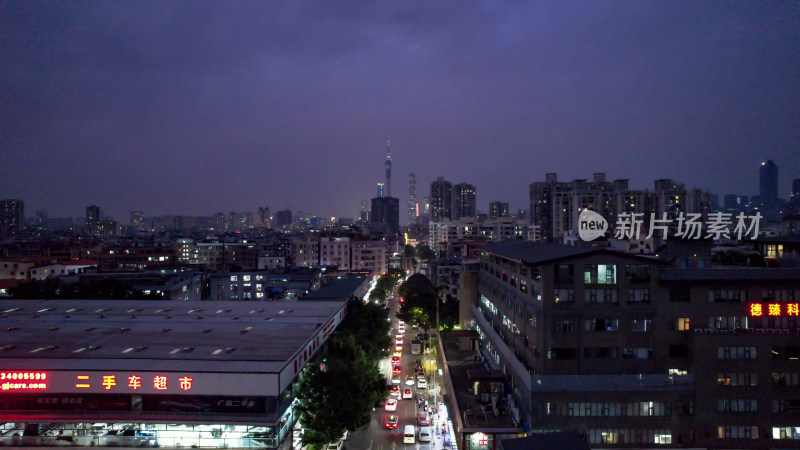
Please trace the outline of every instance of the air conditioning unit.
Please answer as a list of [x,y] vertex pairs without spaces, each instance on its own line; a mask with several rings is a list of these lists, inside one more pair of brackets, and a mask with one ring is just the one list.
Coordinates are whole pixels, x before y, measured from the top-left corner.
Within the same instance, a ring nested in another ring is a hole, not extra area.
[[697,334],[703,334],[705,330],[697,328],[695,330],[694,328],[694,333]]

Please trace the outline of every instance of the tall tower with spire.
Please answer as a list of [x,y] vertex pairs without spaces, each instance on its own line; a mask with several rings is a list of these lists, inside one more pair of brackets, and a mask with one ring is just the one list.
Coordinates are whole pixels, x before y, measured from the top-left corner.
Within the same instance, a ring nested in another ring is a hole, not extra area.
[[390,143],[387,139],[387,146],[385,166],[386,175],[385,190],[385,197],[391,197],[391,168],[392,166],[390,148]]

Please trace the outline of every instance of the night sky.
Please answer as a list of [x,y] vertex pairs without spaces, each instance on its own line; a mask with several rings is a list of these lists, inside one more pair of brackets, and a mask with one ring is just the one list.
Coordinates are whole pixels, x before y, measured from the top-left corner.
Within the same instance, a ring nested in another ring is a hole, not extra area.
[[386,139],[391,140],[394,169],[393,193],[406,205],[409,171],[417,174],[419,197],[425,196],[435,176],[476,185],[480,211],[492,200],[510,201],[512,209],[528,207],[528,183],[543,180],[545,172],[557,172],[563,182],[605,171],[609,179],[630,178],[632,187],[652,189],[654,178],[671,178],[718,193],[757,194],[759,162],[769,157],[779,166],[779,195],[787,197],[792,179],[800,176],[800,2],[602,1],[447,2],[411,1],[348,2],[292,1],[280,2],[0,2],[0,198],[23,198],[28,215],[45,208],[51,217],[84,215],[85,206],[93,203],[127,224],[129,210],[144,210],[146,215],[210,215],[221,212],[291,207],[325,216],[357,217],[360,201],[375,196],[375,183],[382,181]]

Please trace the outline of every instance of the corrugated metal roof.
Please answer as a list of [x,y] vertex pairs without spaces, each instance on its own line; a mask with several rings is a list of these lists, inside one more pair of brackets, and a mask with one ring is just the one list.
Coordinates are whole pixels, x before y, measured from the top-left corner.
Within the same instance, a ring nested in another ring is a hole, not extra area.
[[761,281],[770,281],[787,280],[800,282],[800,269],[762,268],[708,268],[704,269],[660,269],[659,277],[661,281]]
[[367,277],[346,277],[344,278],[331,280],[330,284],[310,293],[301,299],[302,301],[309,300],[321,299],[332,300],[346,300],[367,281]]
[[111,369],[144,370],[156,359],[161,370],[167,370],[165,364],[180,370],[238,372],[278,371],[326,324],[345,306],[345,301],[193,302],[73,300],[12,300],[0,302],[0,359],[6,368],[11,361],[19,361],[20,368],[35,361],[46,361],[49,368]]

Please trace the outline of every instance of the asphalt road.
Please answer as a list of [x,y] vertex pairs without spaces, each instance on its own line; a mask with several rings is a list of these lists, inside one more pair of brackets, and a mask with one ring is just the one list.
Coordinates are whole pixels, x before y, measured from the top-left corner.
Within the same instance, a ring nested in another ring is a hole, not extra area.
[[[350,450],[438,450],[442,448],[442,437],[436,434],[433,424],[429,425],[434,439],[431,443],[419,444],[418,439],[416,444],[403,444],[403,430],[406,425],[416,425],[417,407],[416,397],[419,390],[415,386],[406,386],[404,382],[405,375],[414,376],[415,360],[422,360],[426,355],[412,355],[410,341],[422,329],[415,329],[406,324],[406,332],[404,338],[403,352],[401,358],[401,382],[399,386],[401,390],[410,389],[415,397],[411,399],[399,399],[396,412],[388,412],[381,408],[376,410],[368,427],[352,433],[345,443],[345,449]],[[392,323],[392,337],[393,341],[398,328],[398,321],[394,315],[400,307],[396,298],[389,300],[390,316]],[[384,428],[384,418],[390,414],[399,416],[399,422],[396,430],[388,430]],[[392,378],[390,356],[380,363],[381,369],[388,379]],[[429,383],[429,389],[424,391],[425,395],[432,395],[436,387]],[[432,370],[428,370],[428,363],[424,364],[429,381]],[[437,375],[436,383],[440,385],[440,379]]]

